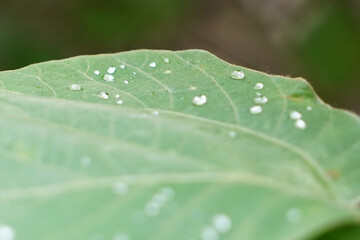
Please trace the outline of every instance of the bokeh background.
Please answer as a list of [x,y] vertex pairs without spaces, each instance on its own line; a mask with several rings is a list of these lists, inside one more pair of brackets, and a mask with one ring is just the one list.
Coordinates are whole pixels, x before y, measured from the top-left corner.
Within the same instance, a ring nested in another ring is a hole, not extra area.
[[18,0],[14,1],[0,1],[0,70],[16,69],[32,63],[84,54],[109,53],[142,48],[176,50],[194,48],[205,49],[229,62],[270,73],[296,77],[300,75],[309,81],[324,100],[334,106],[348,109],[360,113],[360,0],[125,0]]

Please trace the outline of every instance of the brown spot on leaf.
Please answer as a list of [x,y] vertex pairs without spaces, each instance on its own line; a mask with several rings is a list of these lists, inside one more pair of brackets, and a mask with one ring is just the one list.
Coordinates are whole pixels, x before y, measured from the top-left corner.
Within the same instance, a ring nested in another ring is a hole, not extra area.
[[338,171],[334,169],[330,169],[332,170],[327,170],[327,174],[331,177],[332,180],[337,180],[340,176],[340,175],[339,171]]

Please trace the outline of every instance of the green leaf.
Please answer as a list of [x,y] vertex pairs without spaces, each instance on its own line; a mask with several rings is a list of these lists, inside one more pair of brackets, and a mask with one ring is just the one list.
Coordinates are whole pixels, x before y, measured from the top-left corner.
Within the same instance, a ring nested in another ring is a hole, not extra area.
[[[84,56],[32,65],[19,70],[0,72],[0,240],[13,238],[1,238],[1,229],[13,229],[17,239],[51,240],[106,239],[158,240],[193,239],[213,240],[220,239],[268,240],[291,239],[311,239],[344,226],[353,229],[354,240],[358,235],[360,182],[360,119],[348,112],[331,108],[320,100],[305,80],[269,75],[227,63],[205,51],[195,50],[174,52],[141,50],[108,55]],[[250,114],[257,91],[268,99],[259,114]],[[293,111],[298,111],[307,125],[305,129],[299,129],[288,115]],[[107,82],[101,79],[111,65],[116,67],[115,82]],[[199,107],[193,104],[194,96],[206,95],[207,102]],[[245,72],[245,80],[235,80],[230,77],[234,70]],[[69,90],[71,84],[81,84],[81,91]],[[110,99],[102,99],[96,96],[104,90]],[[255,83],[263,83],[264,89],[254,90]],[[94,70],[99,70],[101,74],[95,75]],[[156,67],[148,66],[155,61]]]

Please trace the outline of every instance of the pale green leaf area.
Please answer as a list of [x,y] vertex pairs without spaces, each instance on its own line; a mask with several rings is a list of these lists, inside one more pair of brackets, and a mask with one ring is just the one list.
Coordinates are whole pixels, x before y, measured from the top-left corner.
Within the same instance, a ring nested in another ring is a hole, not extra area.
[[[325,239],[360,239],[359,223],[360,219],[359,201],[360,191],[360,120],[354,114],[332,108],[321,101],[304,79],[270,75],[227,63],[207,52],[198,50],[179,51],[140,50],[115,54],[78,57],[32,65],[18,70],[0,72],[0,240],[7,240],[249,240],[270,240],[313,239],[327,233]],[[268,99],[259,114],[250,114],[257,92]],[[306,129],[298,129],[288,114],[298,110],[306,124]],[[101,79],[111,65],[115,67],[114,82],[107,82]],[[207,96],[207,102],[199,107],[193,104],[193,97],[202,95]],[[243,71],[246,79],[236,81],[229,76],[234,70]],[[73,91],[69,90],[71,84],[80,84],[83,90]],[[107,92],[110,99],[102,99],[96,96],[101,91]],[[263,83],[263,89],[254,89],[256,83]],[[219,213],[222,218],[214,222]],[[149,66],[154,61],[157,67]],[[93,74],[98,69],[101,75]]]

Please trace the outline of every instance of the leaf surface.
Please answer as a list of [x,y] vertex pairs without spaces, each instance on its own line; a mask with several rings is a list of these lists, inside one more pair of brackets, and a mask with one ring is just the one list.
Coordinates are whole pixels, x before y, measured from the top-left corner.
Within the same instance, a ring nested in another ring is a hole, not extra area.
[[[227,63],[207,52],[198,50],[178,51],[141,50],[114,54],[78,57],[36,64],[18,70],[0,72],[0,224],[10,226],[16,232],[16,239],[58,240],[85,239],[95,240],[108,239],[124,240],[196,239],[210,240],[223,239],[275,240],[284,239],[311,239],[335,228],[351,224],[353,230],[359,225],[360,165],[360,119],[353,114],[327,106],[318,98],[309,84],[303,79],[270,75]],[[289,115],[293,110],[301,113],[307,129],[299,129]],[[110,66],[115,66],[114,82],[106,82],[103,77]],[[208,102],[198,107],[192,103],[195,96],[205,95]],[[230,77],[234,70],[245,72],[245,80],[235,80]],[[258,94],[267,98],[269,102],[262,104],[253,103]],[[262,113],[250,114],[250,108],[256,105],[262,106]],[[105,91],[109,99],[98,98],[98,93]],[[72,84],[79,84],[82,90],[70,90]],[[263,83],[263,89],[254,89],[256,83]],[[101,75],[93,74],[98,69]],[[217,215],[222,221],[215,221]]]

